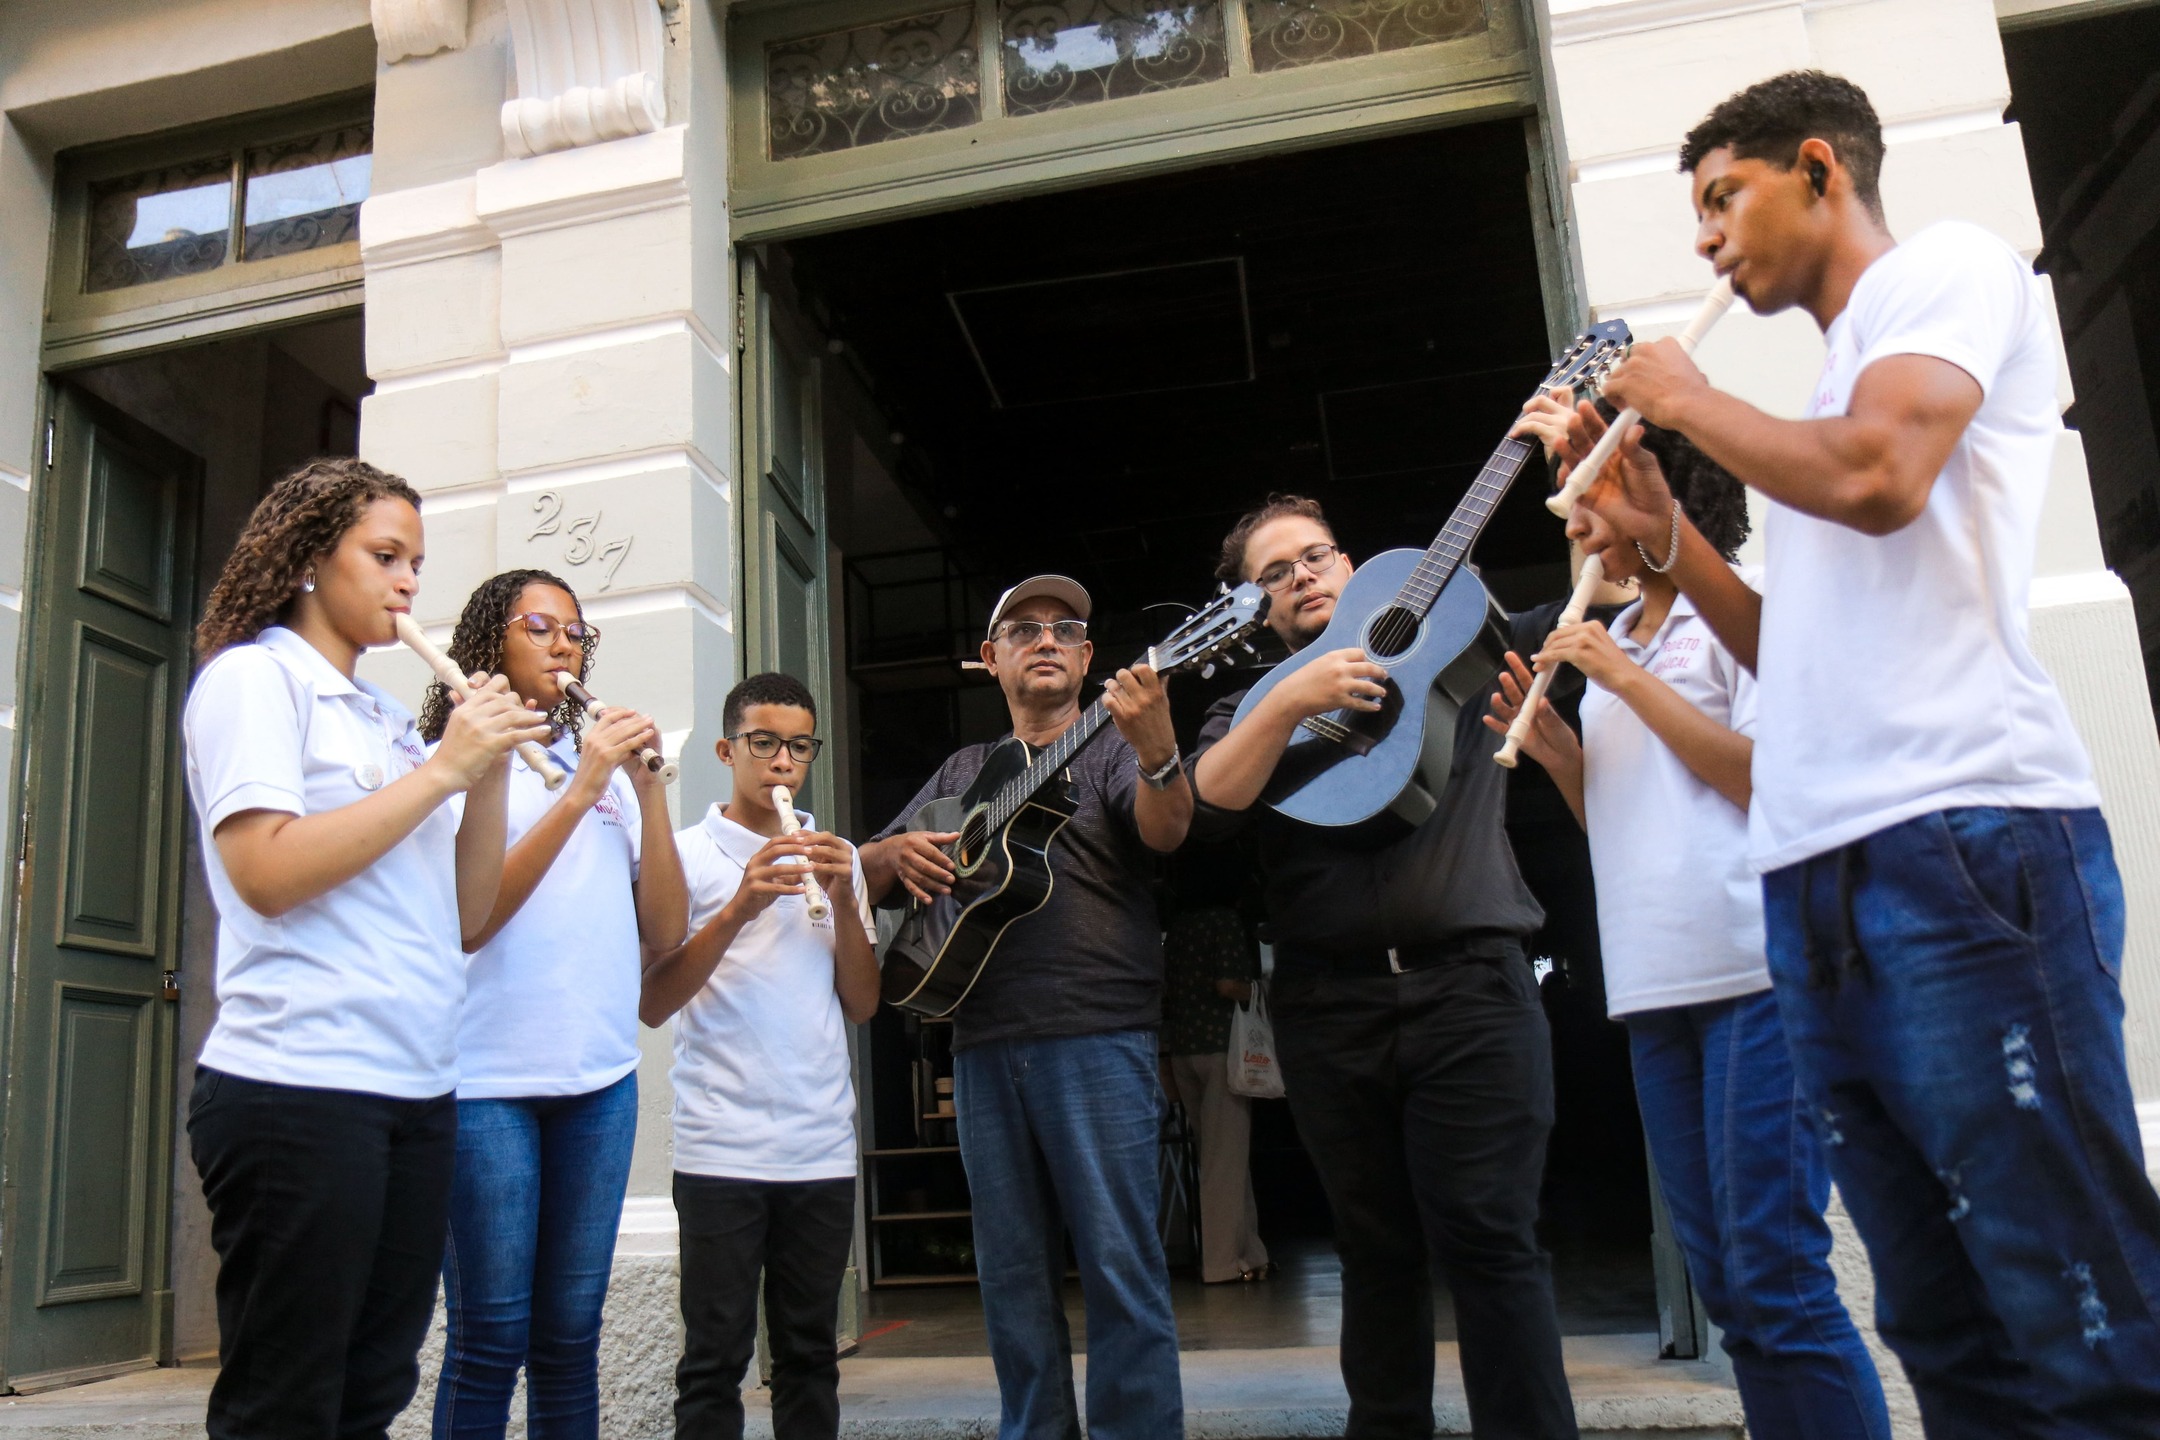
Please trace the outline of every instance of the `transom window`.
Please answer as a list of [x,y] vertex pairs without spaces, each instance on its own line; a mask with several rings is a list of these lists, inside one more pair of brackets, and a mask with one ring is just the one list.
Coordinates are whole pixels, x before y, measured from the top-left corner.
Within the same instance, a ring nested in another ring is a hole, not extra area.
[[357,241],[359,206],[369,193],[372,125],[362,122],[258,147],[239,148],[90,184],[82,287],[85,292],[107,291],[204,273],[230,263],[248,263]]

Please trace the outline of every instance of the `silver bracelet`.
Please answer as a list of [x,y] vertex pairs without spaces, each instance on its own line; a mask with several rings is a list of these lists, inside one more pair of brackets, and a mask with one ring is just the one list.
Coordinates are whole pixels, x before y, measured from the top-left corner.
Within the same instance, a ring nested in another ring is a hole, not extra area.
[[1633,542],[1645,566],[1653,573],[1664,574],[1669,572],[1677,560],[1680,537],[1681,506],[1676,497],[1672,505],[1672,517],[1667,559],[1663,565],[1654,562],[1639,541]]

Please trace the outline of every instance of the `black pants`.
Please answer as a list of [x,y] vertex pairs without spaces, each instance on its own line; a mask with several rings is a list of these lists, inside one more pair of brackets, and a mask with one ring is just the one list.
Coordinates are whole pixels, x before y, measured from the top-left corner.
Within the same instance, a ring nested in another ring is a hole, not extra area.
[[740,1440],[745,1426],[740,1390],[754,1352],[760,1270],[772,1365],[773,1429],[776,1440],[833,1440],[839,1431],[837,1311],[853,1235],[855,1204],[854,1178],[781,1183],[675,1173],[672,1182],[680,1236],[681,1305],[685,1327],[685,1352],[677,1368],[676,1440]]
[[1273,994],[1278,1051],[1292,1115],[1330,1199],[1343,1271],[1342,1374],[1351,1399],[1350,1440],[1428,1440],[1433,1431],[1434,1335],[1431,1276],[1435,1261],[1451,1290],[1473,1433],[1483,1440],[1572,1440],[1578,1432],[1563,1365],[1548,1262],[1534,1231],[1553,1097],[1549,1033],[1528,964],[1517,954],[1505,959],[1465,960],[1399,974],[1347,975],[1304,968],[1278,970]]
[[274,1084],[198,1067],[188,1110],[187,1135],[212,1216],[212,1242],[221,1262],[216,1286],[221,1369],[209,1399],[206,1428],[211,1440],[377,1440],[410,1401],[418,1384],[417,1355],[432,1315],[444,1247],[455,1153],[456,1111],[452,1095],[420,1100]]

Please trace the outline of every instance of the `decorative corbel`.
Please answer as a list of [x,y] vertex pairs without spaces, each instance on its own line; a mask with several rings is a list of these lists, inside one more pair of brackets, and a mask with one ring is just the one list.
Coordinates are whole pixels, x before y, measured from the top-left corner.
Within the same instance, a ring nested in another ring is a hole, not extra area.
[[663,22],[659,0],[507,0],[519,95],[502,106],[501,121],[506,151],[516,159],[656,131],[667,122],[662,84]]
[[371,21],[377,40],[379,58],[386,64],[433,54],[441,50],[462,48],[467,40],[468,0],[370,0]]

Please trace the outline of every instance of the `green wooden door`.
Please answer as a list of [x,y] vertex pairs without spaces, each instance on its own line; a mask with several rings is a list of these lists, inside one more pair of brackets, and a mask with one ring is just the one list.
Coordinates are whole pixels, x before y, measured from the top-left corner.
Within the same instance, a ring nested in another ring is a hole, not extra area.
[[188,676],[194,539],[200,468],[192,457],[88,397],[60,385],[38,529],[25,745],[29,746],[17,966],[11,997],[5,1162],[9,1176],[0,1239],[6,1298],[5,1373],[17,1387],[153,1364],[170,1344],[167,1244],[175,1007],[167,1002],[167,972],[178,970],[178,890],[184,793],[177,724]]
[[[811,335],[785,294],[754,255],[742,260],[739,295],[744,319],[741,409],[743,462],[742,555],[745,674],[775,669],[805,681],[817,698],[821,716],[831,716],[824,481],[819,365]],[[831,807],[836,792],[822,765],[813,767],[800,807],[818,814]]]

